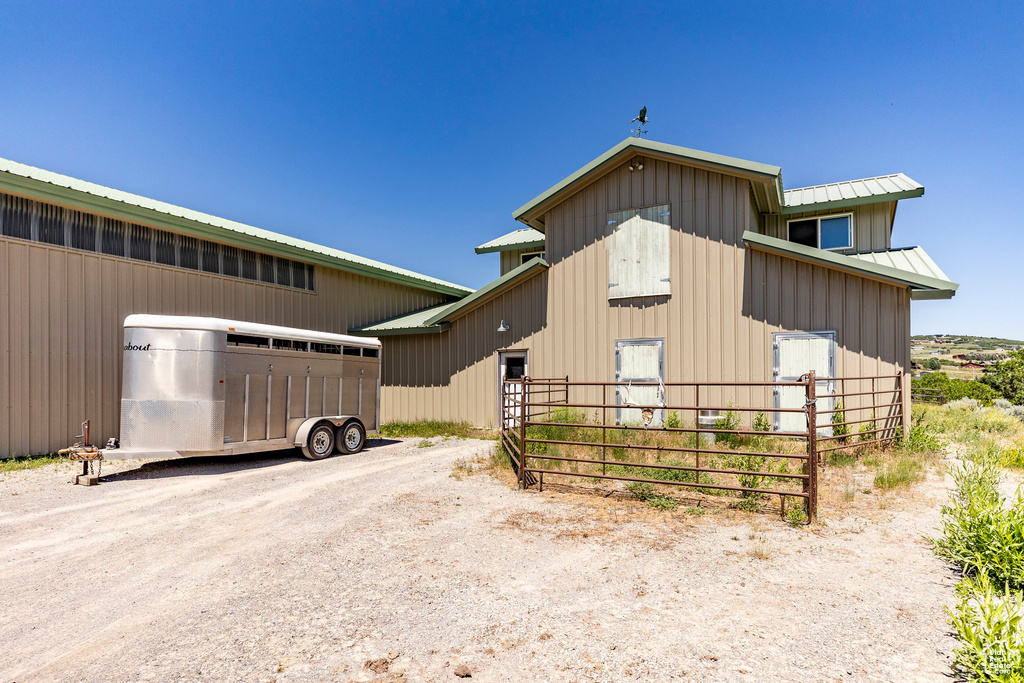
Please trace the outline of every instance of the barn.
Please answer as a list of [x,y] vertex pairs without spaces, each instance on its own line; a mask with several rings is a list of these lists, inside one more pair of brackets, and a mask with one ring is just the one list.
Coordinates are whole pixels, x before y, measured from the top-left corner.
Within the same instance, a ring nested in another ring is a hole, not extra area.
[[119,433],[123,320],[132,313],[209,316],[340,333],[374,321],[460,299],[473,290],[338,250],[6,160],[0,160],[0,457],[51,452],[67,445],[85,418],[91,419],[93,442],[101,442]]

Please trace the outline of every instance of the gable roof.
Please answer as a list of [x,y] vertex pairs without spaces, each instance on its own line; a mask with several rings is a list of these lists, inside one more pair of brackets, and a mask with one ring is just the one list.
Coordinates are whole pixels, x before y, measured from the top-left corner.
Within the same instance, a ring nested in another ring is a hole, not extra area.
[[543,248],[545,244],[545,234],[533,228],[523,228],[498,237],[475,248],[477,254],[538,248]]
[[513,218],[539,230],[544,231],[544,213],[564,198],[608,173],[625,160],[640,155],[682,163],[749,179],[758,211],[762,213],[786,214],[846,207],[923,196],[924,187],[902,173],[784,190],[781,169],[775,166],[633,137],[628,138],[525,204],[513,213]]
[[924,186],[902,173],[819,185],[808,187],[785,190],[783,194],[784,203],[782,214],[788,214],[816,210],[843,208],[882,201],[890,201],[921,196],[924,192]]
[[759,210],[779,212],[782,203],[781,182],[781,171],[779,167],[639,138],[628,138],[522,206],[513,213],[513,218],[540,230],[544,229],[543,214],[548,208],[569,194],[573,193],[615,168],[624,160],[642,154],[646,156],[684,163],[709,170],[742,176],[751,180]]
[[[920,247],[847,255],[802,245],[745,230],[742,236],[744,243],[754,248],[779,254],[792,258],[867,277],[910,287],[912,299],[950,299],[956,294],[959,284],[950,281]],[[894,255],[890,252],[912,252],[912,254]],[[891,265],[899,262],[900,266]]]
[[450,328],[453,321],[480,305],[549,268],[548,262],[540,258],[534,258],[514,269],[468,296],[456,302],[424,309],[353,329],[348,332],[353,335],[364,336],[385,336],[401,334],[421,334],[442,332]]
[[462,297],[473,291],[468,288],[412,271],[314,243],[118,190],[4,159],[0,159],[0,190],[134,222],[144,223],[194,236],[316,264],[396,283]]

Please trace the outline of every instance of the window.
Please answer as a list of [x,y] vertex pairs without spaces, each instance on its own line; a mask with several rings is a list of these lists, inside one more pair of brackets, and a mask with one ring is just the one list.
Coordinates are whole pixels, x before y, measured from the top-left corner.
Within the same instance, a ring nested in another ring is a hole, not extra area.
[[301,351],[305,352],[309,350],[309,342],[286,339],[273,339],[273,347],[276,349],[297,351]]
[[535,252],[530,252],[521,254],[521,265],[526,263],[530,260],[534,258],[539,258],[543,259],[545,257],[545,253],[542,251]]
[[317,353],[336,354],[341,355],[341,346],[337,344],[315,342],[311,342],[311,351]]
[[671,295],[670,268],[670,206],[664,205],[608,213],[606,228],[606,239],[608,254],[608,299],[649,296]]
[[837,250],[852,249],[852,214],[836,216],[828,216],[793,220],[788,222],[788,240],[792,242],[806,246],[828,250]]
[[228,333],[226,341],[228,346],[233,346],[259,348],[270,348],[270,339],[265,337],[260,337],[248,335]]
[[364,346],[362,353],[363,357],[367,357],[376,358],[379,356],[379,349],[375,348],[365,348]]
[[361,350],[359,347],[345,346],[343,348],[343,355],[357,356],[361,356]]

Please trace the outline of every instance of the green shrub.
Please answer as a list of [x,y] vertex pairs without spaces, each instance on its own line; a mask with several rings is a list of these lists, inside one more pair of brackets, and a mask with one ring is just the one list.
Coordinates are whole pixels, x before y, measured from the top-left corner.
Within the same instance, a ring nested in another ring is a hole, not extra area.
[[808,520],[806,512],[801,505],[794,505],[786,509],[785,521],[792,526],[797,527],[805,525]]
[[876,439],[878,434],[876,431],[877,428],[873,411],[869,416],[870,421],[861,425],[860,430],[860,441],[863,442],[871,441]]
[[755,416],[752,425],[753,432],[771,432],[771,423],[770,421],[764,412],[758,412]]
[[967,461],[952,473],[956,487],[950,502],[942,508],[941,536],[933,542],[937,554],[959,566],[968,576],[985,572],[992,579],[1018,589],[1024,587],[1024,497],[1020,492],[1010,505],[1005,505],[998,492],[1000,476],[999,464],[991,450],[975,452],[973,461]]
[[1024,447],[1018,443],[1004,450],[1001,455],[1001,463],[1004,467],[1012,469],[1019,469],[1024,470]]
[[947,609],[949,621],[961,643],[954,652],[953,670],[963,679],[1001,683],[1021,680],[1020,676],[1024,671],[1024,593],[995,585],[983,571],[975,577],[965,577],[957,587],[958,600],[954,610]]
[[920,379],[912,379],[912,385],[914,389],[920,388],[939,389],[943,392],[944,400],[950,401],[965,397],[976,399],[984,405],[991,405],[994,399],[999,398],[1000,394],[992,386],[977,380],[966,380],[955,378],[951,378],[944,372],[934,372],[923,375]]
[[669,411],[666,417],[665,422],[665,426],[669,428],[679,428],[682,426],[682,422],[678,412],[676,411]]
[[1024,405],[1024,349],[1012,352],[1006,360],[997,363],[992,373],[985,376],[983,382],[996,393],[1016,405]]
[[832,425],[832,434],[838,443],[846,443],[847,436],[850,432],[849,426],[842,423],[846,423],[846,417],[842,401],[838,401],[835,406],[835,412],[832,413],[831,421]]
[[[715,423],[714,430],[738,430],[740,423],[740,418],[737,412],[732,410],[728,410]],[[737,446],[743,441],[738,434],[730,433],[715,433],[716,443],[726,446]],[[731,399],[727,404],[731,408],[734,404]]]
[[654,490],[653,485],[642,482],[630,482],[625,488],[637,499],[647,503],[649,507],[659,510],[668,511],[672,511],[676,510],[679,504],[677,500],[669,496],[664,495]]
[[897,429],[894,442],[896,447],[906,453],[927,453],[937,451],[941,449],[941,444],[937,438],[930,433],[926,425],[922,422],[915,422],[908,431],[907,435],[904,437],[902,430]]

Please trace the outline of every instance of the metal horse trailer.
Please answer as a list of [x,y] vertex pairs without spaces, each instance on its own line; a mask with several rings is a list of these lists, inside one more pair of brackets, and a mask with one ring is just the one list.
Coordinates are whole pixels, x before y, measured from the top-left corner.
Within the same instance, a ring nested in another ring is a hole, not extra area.
[[299,447],[308,459],[323,459],[337,452],[353,453],[362,449],[367,434],[379,433],[381,344],[375,339],[214,318],[131,314],[125,319],[120,435],[100,451],[101,459],[160,458],[237,454]]

